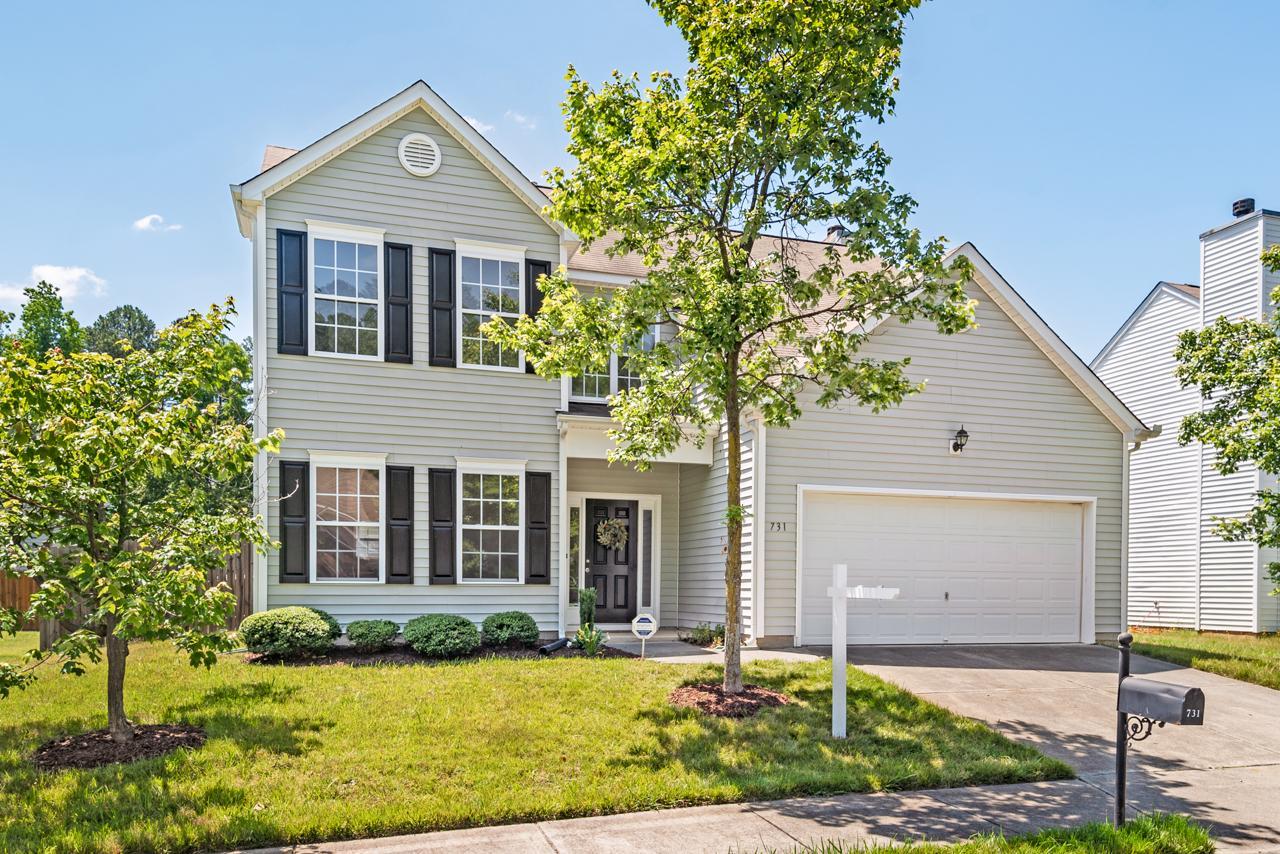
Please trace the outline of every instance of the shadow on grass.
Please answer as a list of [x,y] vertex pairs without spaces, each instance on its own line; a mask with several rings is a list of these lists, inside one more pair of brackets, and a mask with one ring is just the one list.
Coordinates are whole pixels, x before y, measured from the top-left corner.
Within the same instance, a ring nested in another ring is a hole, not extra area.
[[[231,846],[279,838],[278,827],[265,815],[259,815],[252,806],[270,795],[237,784],[240,755],[229,756],[219,741],[234,744],[238,755],[265,752],[287,756],[301,755],[318,743],[318,734],[334,724],[318,714],[286,715],[280,709],[299,689],[264,680],[237,685],[218,685],[184,704],[169,706],[157,714],[158,721],[190,723],[204,728],[208,739],[203,747],[124,764],[112,764],[93,769],[40,772],[29,761],[34,733],[38,743],[62,735],[87,731],[101,724],[81,718],[47,719],[0,727],[0,745],[22,745],[17,756],[0,759],[0,850],[98,849],[106,838],[123,849],[185,848],[172,840],[183,840],[203,818],[216,813],[227,824],[216,835]],[[57,838],[48,836],[56,828]]]
[[[763,710],[751,718],[733,720],[713,717],[689,709],[676,709],[665,703],[639,711],[637,716],[649,724],[648,738],[617,763],[658,773],[675,768],[692,772],[710,783],[732,787],[744,798],[781,797],[789,795],[863,792],[1053,779],[1071,776],[1071,769],[1027,746],[1015,744],[977,722],[954,715],[865,674],[851,677],[848,695],[849,738],[840,741],[830,737],[830,684],[812,671],[796,671],[776,662],[761,662],[748,669],[746,680],[784,693],[794,701],[785,706]],[[711,671],[705,671],[692,681],[705,681]]]

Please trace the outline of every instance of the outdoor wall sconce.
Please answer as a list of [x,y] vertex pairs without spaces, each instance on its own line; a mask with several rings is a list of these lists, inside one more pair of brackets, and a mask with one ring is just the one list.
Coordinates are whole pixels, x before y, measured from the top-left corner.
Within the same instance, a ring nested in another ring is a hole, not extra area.
[[962,453],[969,439],[969,434],[963,426],[955,434],[951,447],[951,452],[954,454]]

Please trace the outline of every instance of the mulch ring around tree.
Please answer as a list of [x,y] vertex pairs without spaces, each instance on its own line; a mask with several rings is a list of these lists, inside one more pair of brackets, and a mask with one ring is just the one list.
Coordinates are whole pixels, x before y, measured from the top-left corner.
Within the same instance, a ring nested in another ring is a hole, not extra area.
[[779,692],[756,685],[744,685],[744,690],[738,694],[725,694],[721,684],[700,683],[680,686],[673,690],[668,699],[675,707],[695,709],[705,714],[723,717],[740,718],[753,716],[762,709],[785,705],[791,702],[790,698]]
[[107,728],[47,741],[33,753],[32,761],[38,770],[87,769],[115,763],[125,763],[162,756],[180,748],[197,748],[204,744],[206,737],[203,728],[182,724],[134,725],[134,738],[126,743],[113,741]]
[[[532,660],[542,658],[582,658],[587,657],[582,650],[568,647],[551,652],[543,657],[536,648],[482,648],[469,655],[445,660],[428,658],[403,645],[397,645],[385,651],[369,653],[360,652],[349,646],[340,646],[321,656],[287,659],[250,653],[246,654],[245,662],[256,664],[282,664],[288,666],[353,666],[434,664],[453,663],[463,661],[492,659]],[[635,654],[611,647],[604,647],[598,658],[638,658]]]

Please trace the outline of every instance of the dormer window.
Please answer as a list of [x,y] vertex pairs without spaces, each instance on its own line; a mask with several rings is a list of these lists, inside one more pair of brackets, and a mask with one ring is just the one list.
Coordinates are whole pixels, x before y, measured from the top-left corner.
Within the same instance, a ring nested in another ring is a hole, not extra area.
[[[623,390],[640,387],[643,383],[642,377],[631,368],[627,355],[611,355],[607,368],[599,372],[585,372],[571,379],[569,397],[572,401],[596,403],[604,403],[609,396]],[[642,337],[638,347],[643,351],[651,351],[658,340],[659,328],[656,323]]]

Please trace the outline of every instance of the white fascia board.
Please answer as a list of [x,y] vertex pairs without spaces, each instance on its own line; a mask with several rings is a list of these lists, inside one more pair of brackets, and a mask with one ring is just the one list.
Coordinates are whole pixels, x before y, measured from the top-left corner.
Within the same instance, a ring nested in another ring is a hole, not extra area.
[[237,206],[248,201],[260,201],[314,170],[369,136],[417,108],[422,108],[457,139],[567,242],[578,243],[578,237],[544,213],[547,197],[483,136],[423,81],[419,80],[404,90],[270,168],[239,185],[233,185],[232,194]]
[[1155,286],[1140,303],[1089,364],[1095,371],[1102,362],[1115,346],[1144,313],[1159,294],[1166,293],[1194,307],[1199,307],[1199,301],[1168,283],[1161,281]]
[[1051,328],[1000,274],[970,241],[949,252],[945,260],[948,264],[961,254],[971,262],[977,274],[975,281],[1092,403],[1118,430],[1144,438],[1148,428],[1097,376],[1090,368]]
[[570,265],[566,272],[567,278],[574,283],[615,287],[633,285],[645,277],[641,277],[576,269]]

